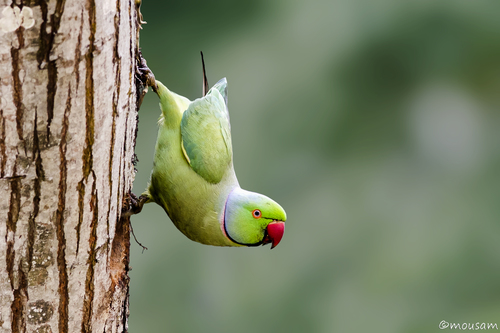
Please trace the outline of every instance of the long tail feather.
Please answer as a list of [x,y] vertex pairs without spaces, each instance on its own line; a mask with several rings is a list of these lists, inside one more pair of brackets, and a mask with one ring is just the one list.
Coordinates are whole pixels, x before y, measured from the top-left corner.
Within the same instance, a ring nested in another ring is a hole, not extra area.
[[202,96],[204,96],[208,93],[209,89],[208,79],[207,81],[205,66],[203,52],[200,51],[201,55],[202,62],[203,76],[203,92]]

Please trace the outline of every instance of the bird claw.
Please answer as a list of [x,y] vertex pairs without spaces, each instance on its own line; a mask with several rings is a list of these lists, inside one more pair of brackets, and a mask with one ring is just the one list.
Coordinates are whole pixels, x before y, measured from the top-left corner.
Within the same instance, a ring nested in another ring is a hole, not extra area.
[[138,197],[133,193],[129,190],[128,196],[125,197],[124,200],[121,217],[121,221],[128,222],[130,227],[130,230],[137,244],[143,248],[143,251],[148,249],[138,241],[133,230],[131,221],[129,219],[131,215],[137,214],[141,212],[143,205],[148,201],[148,197],[144,195]]
[[124,207],[122,210],[122,216],[127,217],[137,214],[141,212],[144,204],[147,200],[146,196],[142,195],[138,197],[133,193],[130,191],[128,194],[128,199],[127,197],[125,201]]
[[137,96],[137,109],[139,109],[143,99],[145,95],[148,91],[148,87],[152,87],[153,91],[157,92],[157,87],[155,77],[153,73],[149,68],[145,59],[144,59],[140,50],[138,50],[136,58],[136,65],[135,76]]

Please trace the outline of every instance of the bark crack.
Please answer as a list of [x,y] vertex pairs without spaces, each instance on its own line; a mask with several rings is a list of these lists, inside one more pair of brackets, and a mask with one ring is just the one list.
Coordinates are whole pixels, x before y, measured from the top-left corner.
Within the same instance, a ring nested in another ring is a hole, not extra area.
[[90,209],[93,213],[90,227],[89,248],[88,267],[85,285],[85,296],[83,304],[83,314],[81,326],[81,333],[92,333],[92,315],[94,292],[94,275],[96,260],[97,227],[98,223],[98,193],[96,187],[96,177],[92,167],[93,158],[92,149],[94,142],[94,92],[93,65],[95,45],[96,19],[95,0],[88,0],[86,5],[89,15],[89,20],[88,22],[90,30],[89,39],[89,49],[85,56],[86,70],[85,86],[86,88],[85,109],[86,113],[86,131],[85,146],[82,157],[83,163],[83,177],[78,186],[80,191],[79,204],[81,208],[80,213],[83,213],[83,203],[85,188],[84,182],[86,182],[91,173],[93,177],[93,181],[90,204]]
[[[14,273],[14,262],[15,256],[14,243],[10,236],[9,238],[9,233],[16,233],[17,223],[19,217],[19,213],[21,197],[21,179],[17,177],[10,179],[11,194],[6,226],[6,233],[5,240],[7,244],[6,259],[6,265],[7,271],[11,286],[13,290],[16,288],[16,283]],[[14,176],[15,174],[17,165],[14,165]]]
[[89,10],[89,23],[90,27],[89,46],[88,52],[85,56],[86,66],[86,77],[85,81],[86,89],[85,107],[86,115],[86,128],[85,147],[83,151],[83,178],[87,180],[93,166],[93,161],[92,150],[95,138],[94,137],[95,124],[94,123],[94,90],[93,69],[93,65],[95,45],[95,36],[96,28],[95,23],[96,17],[94,1],[90,0],[91,4]]
[[39,211],[41,192],[41,182],[44,180],[45,176],[43,167],[43,163],[41,155],[40,144],[39,136],[37,127],[38,119],[37,109],[35,107],[35,112],[33,136],[33,145],[32,158],[35,162],[35,172],[36,176],[34,180],[34,186],[33,209],[28,221],[28,265],[28,272],[31,268],[33,253],[33,247],[35,240],[35,229],[36,231],[35,219],[37,218]]
[[22,269],[20,264],[19,266],[18,273],[19,287],[13,291],[14,300],[11,305],[11,317],[12,315],[11,327],[12,333],[26,332],[25,312],[25,306],[27,302],[28,297],[27,293],[28,281],[26,275]]
[[[109,223],[111,207],[111,201],[113,189],[113,164],[115,141],[116,119],[118,112],[118,106],[120,95],[120,84],[116,84],[114,93],[113,91],[112,121],[111,138],[109,156],[109,163],[108,167],[109,171],[108,175],[109,195],[107,219],[107,242],[109,246]],[[119,54],[119,38],[120,34],[121,12],[120,1],[117,1],[116,12],[114,20],[115,32],[115,43],[113,51],[114,55],[113,60],[116,66],[115,82],[120,82],[121,70],[121,58]],[[107,256],[107,261],[109,260],[109,256]]]
[[[125,135],[123,148],[122,151],[120,159],[123,161],[125,160],[125,156],[127,144],[127,135]],[[122,162],[119,170],[119,174],[118,178],[121,182],[123,176],[125,172],[125,163]],[[119,196],[117,196],[117,207],[123,207],[122,198]],[[124,196],[127,192],[125,188],[126,185],[124,180],[122,184],[122,190],[121,192]],[[125,122],[125,126],[124,133],[128,133],[128,122]],[[127,114],[127,119],[128,117],[128,112]]]
[[129,293],[130,289],[129,284],[127,284],[126,289],[126,293],[125,297],[123,301],[122,312],[121,314],[122,318],[122,333],[128,333],[128,322],[127,322],[129,315]]
[[65,255],[66,241],[64,229],[64,215],[66,202],[67,180],[67,161],[66,157],[67,145],[67,136],[69,125],[69,115],[72,107],[71,88],[71,84],[68,87],[68,94],[66,102],[66,106],[62,123],[61,138],[59,146],[60,162],[59,171],[60,175],[58,187],[59,191],[55,222],[58,242],[57,262],[59,273],[59,285],[58,289],[59,295],[59,333],[68,333],[68,313],[69,301],[68,282],[67,265]]
[[[11,193],[6,226],[6,234],[5,239],[7,244],[6,257],[6,267],[12,290],[14,299],[11,305],[11,328],[12,332],[19,332],[18,321],[23,318],[22,311],[18,311],[19,307],[19,301],[20,295],[18,287],[20,284],[21,277],[15,275],[14,270],[15,253],[14,246],[14,237],[10,237],[9,234],[11,233],[15,234],[17,227],[17,222],[19,218],[19,214],[21,201],[21,178],[13,177],[10,181]],[[15,163],[14,168],[14,176],[17,172],[17,166]]]
[[74,65],[73,72],[76,78],[76,86],[75,91],[78,91],[80,80],[80,74],[79,67],[81,59],[81,46],[83,31],[83,8],[82,11],[80,21],[81,22],[80,27],[79,34],[77,38],[77,43],[75,48],[75,52]]
[[21,178],[15,176],[17,169],[15,164],[14,169],[14,177],[10,178],[11,192],[10,201],[8,214],[7,219],[7,224],[6,222],[7,230],[5,238],[7,242],[9,232],[16,233],[17,223],[19,216],[21,200]]
[[[78,200],[78,221],[76,227],[75,227],[77,239],[76,250],[76,255],[77,257],[79,252],[80,236],[80,230],[83,219],[83,198],[85,193],[85,189],[82,181],[77,184]],[[76,87],[75,91],[78,91],[79,86],[80,82],[80,74],[79,67],[81,60],[81,46],[83,31],[83,15],[84,13],[82,9],[81,18],[81,22],[79,34],[77,38],[77,44],[75,50],[74,66],[73,71],[76,77]]]
[[94,294],[94,278],[96,259],[97,230],[99,213],[98,215],[98,195],[96,187],[96,177],[94,172],[92,170],[93,180],[92,190],[91,194],[90,209],[93,213],[90,229],[89,246],[88,269],[85,284],[85,296],[83,304],[83,315],[81,329],[82,333],[92,333],[92,318]]
[[26,146],[24,145],[23,130],[24,106],[22,102],[23,98],[22,85],[20,77],[20,67],[21,63],[20,58],[20,51],[24,46],[24,35],[23,37],[24,27],[19,27],[16,32],[19,44],[17,48],[13,47],[11,49],[12,79],[13,77],[13,100],[16,110],[16,127],[19,140],[22,142],[26,155]]
[[56,59],[51,60],[50,55],[53,49],[55,36],[57,35],[61,20],[64,10],[65,0],[57,0],[54,13],[50,17],[50,33],[47,33],[48,11],[48,5],[46,1],[40,1],[40,7],[42,14],[42,22],[40,30],[40,46],[37,55],[37,59],[39,68],[42,69],[46,63],[47,67],[47,74],[48,78],[47,89],[47,125],[46,129],[47,133],[47,144],[50,140],[50,128],[54,113],[55,97],[57,89],[58,73]]
[[1,124],[0,129],[0,178],[3,178],[5,175],[5,170],[7,158],[6,151],[5,138],[6,140],[5,129],[5,121],[6,121],[3,115],[3,109],[0,109],[0,120]]
[[83,213],[85,190],[85,185],[92,170],[93,166],[93,156],[92,151],[95,138],[95,127],[94,118],[95,114],[94,105],[94,91],[93,68],[94,53],[95,47],[96,19],[95,3],[94,0],[89,0],[87,3],[87,7],[89,15],[89,20],[88,22],[90,30],[89,39],[89,47],[85,57],[86,74],[85,81],[85,106],[86,128],[85,146],[83,150],[82,159],[83,164],[82,169],[83,176],[81,181],[78,183],[77,190],[79,194],[78,204],[79,206],[79,218],[76,231],[77,231],[77,243],[76,256],[78,254],[80,239],[80,230],[83,219]]

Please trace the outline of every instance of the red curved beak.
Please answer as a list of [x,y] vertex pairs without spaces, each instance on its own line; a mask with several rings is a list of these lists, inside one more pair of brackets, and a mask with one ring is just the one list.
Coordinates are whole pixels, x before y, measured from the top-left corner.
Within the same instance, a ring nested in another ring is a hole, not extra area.
[[271,248],[272,249],[278,245],[281,240],[283,236],[285,227],[285,223],[281,221],[274,221],[270,223],[269,223],[266,230],[267,231],[266,236],[263,241],[263,245],[264,244],[272,243]]

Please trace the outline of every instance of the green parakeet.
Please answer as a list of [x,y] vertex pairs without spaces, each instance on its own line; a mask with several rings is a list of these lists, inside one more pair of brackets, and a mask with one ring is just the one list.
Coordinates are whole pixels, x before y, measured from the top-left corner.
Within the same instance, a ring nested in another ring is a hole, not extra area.
[[159,128],[154,159],[154,165],[147,190],[142,196],[145,202],[155,202],[162,206],[177,228],[189,238],[200,243],[218,246],[256,246],[271,243],[271,249],[281,241],[284,232],[286,216],[284,209],[276,202],[264,195],[244,190],[239,185],[233,166],[233,158],[229,115],[227,105],[227,82],[225,78],[218,81],[209,91],[203,63],[203,97],[192,101],[171,91],[160,82],[156,81],[162,114],[159,120]]

